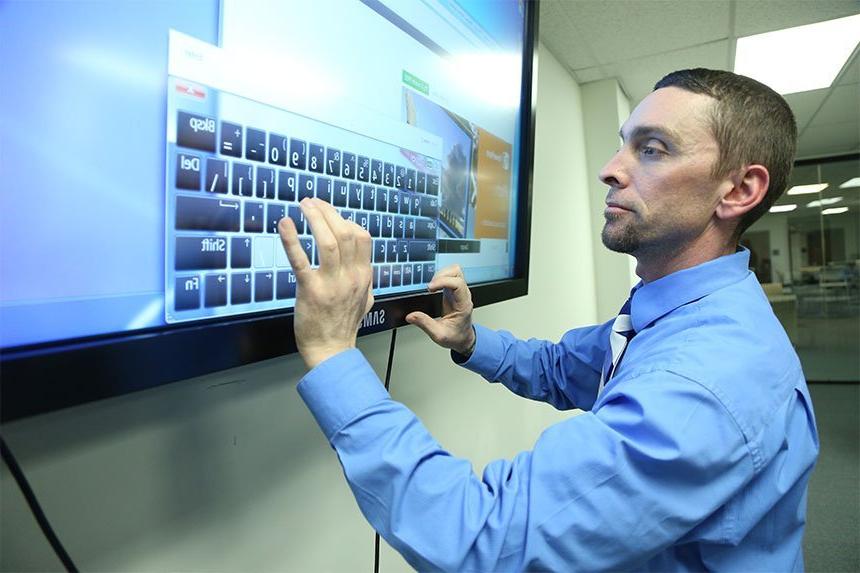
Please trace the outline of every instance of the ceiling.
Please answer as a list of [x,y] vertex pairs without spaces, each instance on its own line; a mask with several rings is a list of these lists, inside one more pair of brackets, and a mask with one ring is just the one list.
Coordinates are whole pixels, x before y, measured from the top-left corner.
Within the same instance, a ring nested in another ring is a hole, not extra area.
[[[731,70],[736,38],[860,13],[860,0],[543,0],[540,5],[540,39],[551,53],[568,69],[580,84],[612,77],[617,78],[633,107],[650,92],[654,83],[664,75],[678,69],[697,67]],[[853,53],[831,87],[784,96],[796,115],[799,136],[797,157],[802,158],[824,157],[860,151],[860,46]]]

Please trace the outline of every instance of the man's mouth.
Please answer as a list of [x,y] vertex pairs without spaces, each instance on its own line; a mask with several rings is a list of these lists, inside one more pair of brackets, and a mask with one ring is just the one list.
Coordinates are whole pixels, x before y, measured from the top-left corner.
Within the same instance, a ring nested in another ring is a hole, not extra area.
[[607,201],[605,209],[603,214],[619,214],[627,212],[632,212],[632,210],[616,202],[612,201]]

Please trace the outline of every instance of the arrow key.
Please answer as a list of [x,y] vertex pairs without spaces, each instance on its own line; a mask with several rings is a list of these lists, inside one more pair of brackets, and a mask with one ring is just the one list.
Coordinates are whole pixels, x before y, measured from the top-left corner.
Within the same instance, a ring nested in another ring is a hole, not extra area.
[[231,276],[231,304],[239,304],[250,303],[251,299],[251,273],[236,273]]
[[251,248],[252,242],[250,237],[235,237],[231,239],[231,253],[230,264],[232,268],[250,268],[251,264]]
[[227,274],[214,274],[205,276],[205,297],[204,306],[208,308],[227,305]]
[[271,271],[264,271],[255,273],[254,301],[271,301],[273,298],[273,281],[274,273]]

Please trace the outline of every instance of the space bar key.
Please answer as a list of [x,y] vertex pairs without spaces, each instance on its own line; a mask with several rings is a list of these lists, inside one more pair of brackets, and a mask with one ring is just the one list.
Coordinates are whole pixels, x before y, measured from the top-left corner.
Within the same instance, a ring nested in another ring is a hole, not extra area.
[[240,231],[240,206],[238,201],[213,198],[202,198],[182,196],[178,196],[176,204],[176,230],[235,231]]

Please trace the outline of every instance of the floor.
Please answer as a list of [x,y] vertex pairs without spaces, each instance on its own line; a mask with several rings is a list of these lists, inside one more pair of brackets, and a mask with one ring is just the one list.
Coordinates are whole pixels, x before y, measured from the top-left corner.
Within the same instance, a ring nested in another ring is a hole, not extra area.
[[810,482],[807,526],[805,540],[805,557],[807,571],[819,573],[860,572],[860,384],[850,384],[811,384],[810,388],[818,425],[821,448],[818,462]]

